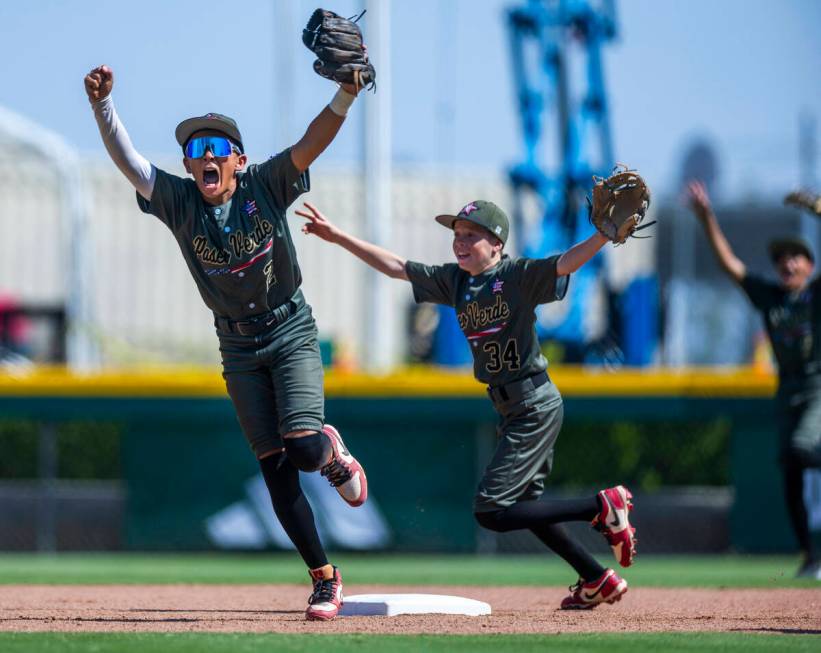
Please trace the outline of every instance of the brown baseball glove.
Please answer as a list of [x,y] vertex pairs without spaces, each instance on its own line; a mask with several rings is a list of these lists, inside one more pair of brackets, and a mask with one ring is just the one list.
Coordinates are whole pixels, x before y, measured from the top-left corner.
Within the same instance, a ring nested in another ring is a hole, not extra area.
[[622,163],[614,168],[613,174],[606,178],[592,177],[595,183],[592,189],[592,200],[588,197],[589,209],[589,219],[599,232],[614,243],[622,244],[637,231],[649,226],[655,222],[639,226],[644,218],[650,203],[650,191],[643,178],[635,170],[630,170]]
[[784,205],[790,205],[808,210],[818,216],[821,216],[821,195],[813,194],[805,190],[788,193],[784,198]]
[[346,19],[331,11],[320,9],[316,9],[310,18],[302,36],[303,43],[318,57],[313,65],[315,72],[321,76],[341,84],[355,85],[357,89],[366,87],[374,89],[376,75],[374,67],[370,62],[360,29],[356,23],[364,12],[354,19]]

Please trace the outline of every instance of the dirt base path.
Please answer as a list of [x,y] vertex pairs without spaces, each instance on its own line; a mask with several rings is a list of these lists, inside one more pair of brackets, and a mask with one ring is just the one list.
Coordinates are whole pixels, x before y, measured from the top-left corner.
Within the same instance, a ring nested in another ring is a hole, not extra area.
[[0,631],[125,632],[216,632],[417,633],[440,634],[703,631],[729,631],[821,634],[821,591],[812,589],[680,589],[632,588],[618,604],[600,606],[593,611],[567,612],[556,609],[567,590],[558,588],[419,586],[414,587],[346,586],[348,595],[374,592],[451,594],[490,602],[494,614],[480,617],[429,615],[389,617],[343,617],[327,623],[305,622],[303,613],[309,591],[307,586],[282,585],[42,586],[0,586]]

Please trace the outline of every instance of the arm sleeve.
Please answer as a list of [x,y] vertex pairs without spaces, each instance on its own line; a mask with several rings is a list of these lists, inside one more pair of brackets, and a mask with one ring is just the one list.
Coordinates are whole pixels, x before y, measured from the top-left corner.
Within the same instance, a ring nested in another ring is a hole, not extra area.
[[154,166],[135,150],[127,132],[118,117],[111,94],[102,100],[92,105],[96,121],[104,144],[111,159],[142,197],[150,199],[152,194],[156,177],[156,170]]
[[438,266],[430,266],[411,261],[406,261],[405,270],[413,290],[415,303],[429,302],[451,306],[455,306],[455,294],[458,266],[449,264]]
[[521,286],[524,297],[535,305],[558,301],[564,298],[568,290],[570,275],[557,276],[557,264],[560,256],[556,255],[543,259],[530,259],[524,258],[520,259],[521,271]]
[[760,310],[767,310],[772,304],[774,300],[774,292],[777,288],[776,285],[758,276],[747,274],[741,281],[739,285],[748,297],[754,307]]
[[301,173],[294,165],[288,148],[258,166],[259,179],[270,191],[274,199],[283,210],[287,209],[300,195],[310,190],[310,177],[308,168]]

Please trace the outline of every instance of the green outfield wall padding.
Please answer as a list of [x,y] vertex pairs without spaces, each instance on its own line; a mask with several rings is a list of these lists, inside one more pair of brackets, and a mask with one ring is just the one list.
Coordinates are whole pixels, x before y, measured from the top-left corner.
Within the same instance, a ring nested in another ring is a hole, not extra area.
[[[0,414],[3,418],[58,422],[74,420],[114,421],[123,428],[122,465],[127,501],[124,541],[128,548],[149,550],[210,548],[204,523],[210,515],[244,498],[244,482],[258,472],[257,465],[241,434],[229,399],[217,397],[182,398],[120,397],[0,396]],[[472,518],[471,501],[480,471],[493,449],[495,416],[486,398],[364,397],[331,397],[326,406],[328,421],[339,428],[351,449],[367,469],[371,490],[393,533],[392,548],[409,551],[474,551],[477,543],[477,529]],[[742,552],[796,551],[784,508],[780,472],[776,459],[776,439],[772,401],[762,397],[739,398],[571,396],[566,398],[565,424],[577,419],[611,424],[615,420],[647,423],[725,419],[731,424],[730,476],[736,491],[730,526],[733,549]],[[703,465],[727,464],[707,455]],[[591,457],[600,454],[593,440],[588,450]],[[560,445],[555,465],[562,466]]]

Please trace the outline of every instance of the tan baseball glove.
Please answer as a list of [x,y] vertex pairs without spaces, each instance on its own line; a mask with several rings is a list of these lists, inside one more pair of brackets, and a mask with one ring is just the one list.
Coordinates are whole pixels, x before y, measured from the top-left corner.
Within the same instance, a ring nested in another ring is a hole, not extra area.
[[814,214],[821,217],[821,195],[814,194],[804,190],[789,193],[784,198],[784,204],[794,206],[798,208],[802,208],[814,213]]
[[644,218],[650,203],[650,191],[643,178],[635,170],[629,170],[624,164],[619,164],[608,178],[592,177],[595,183],[592,189],[592,200],[588,197],[589,209],[589,219],[599,232],[614,243],[622,244],[637,231],[649,226],[655,222],[639,226]]

